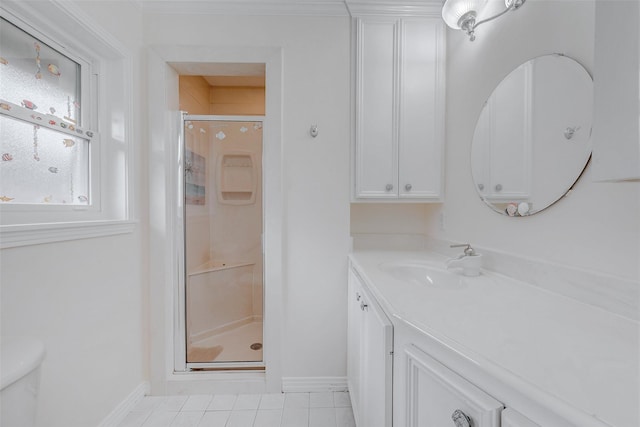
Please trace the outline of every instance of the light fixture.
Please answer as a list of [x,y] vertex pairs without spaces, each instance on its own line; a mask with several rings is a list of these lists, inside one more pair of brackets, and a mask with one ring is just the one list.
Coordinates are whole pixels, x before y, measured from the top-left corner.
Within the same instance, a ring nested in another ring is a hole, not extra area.
[[486,5],[489,0],[446,0],[442,9],[442,15],[443,19],[448,26],[454,29],[460,29],[465,31],[471,41],[475,41],[475,28],[481,24],[491,21],[503,15],[509,11],[516,10],[523,5],[526,0],[504,0],[506,8],[496,15],[477,21],[478,15]]

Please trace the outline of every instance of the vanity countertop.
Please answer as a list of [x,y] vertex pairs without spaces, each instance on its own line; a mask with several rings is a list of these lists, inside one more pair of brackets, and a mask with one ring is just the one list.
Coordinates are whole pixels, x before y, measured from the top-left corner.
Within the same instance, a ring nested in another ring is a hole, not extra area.
[[638,322],[506,276],[486,271],[476,277],[461,277],[457,287],[431,286],[415,281],[400,279],[381,268],[384,263],[413,261],[445,267],[446,257],[429,252],[374,251],[358,251],[350,255],[352,265],[371,290],[384,310],[394,323],[404,322],[443,343],[504,383],[535,395],[540,400],[564,413],[578,411],[594,421],[593,426],[640,427],[639,405],[640,361],[640,330]]

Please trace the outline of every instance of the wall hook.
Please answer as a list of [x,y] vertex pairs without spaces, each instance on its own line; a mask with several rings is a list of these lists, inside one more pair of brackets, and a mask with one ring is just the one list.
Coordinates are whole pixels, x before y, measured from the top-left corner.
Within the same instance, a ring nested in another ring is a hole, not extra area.
[[310,135],[315,138],[316,137],[318,136],[318,128],[317,124],[313,124],[315,125],[311,125],[310,130]]

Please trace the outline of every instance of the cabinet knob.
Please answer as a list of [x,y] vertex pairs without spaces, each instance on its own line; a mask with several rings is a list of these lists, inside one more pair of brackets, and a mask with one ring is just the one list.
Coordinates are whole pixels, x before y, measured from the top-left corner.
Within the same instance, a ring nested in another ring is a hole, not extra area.
[[356,292],[356,300],[359,301],[360,301],[361,297],[360,293]]
[[394,190],[393,189],[393,185],[391,184],[387,184],[385,188],[387,192],[388,191]]
[[405,186],[405,190],[408,191],[410,191],[412,189],[412,185],[410,184],[406,184]]
[[454,422],[456,427],[472,427],[472,423],[470,418],[461,410],[460,409],[456,409],[452,414],[452,419]]
[[503,188],[501,184],[496,184],[495,186],[495,190],[498,192],[502,190],[502,188]]
[[364,311],[368,308],[368,306],[363,300],[360,305],[361,310]]
[[484,184],[478,184],[478,189],[482,191],[483,189],[484,191]]

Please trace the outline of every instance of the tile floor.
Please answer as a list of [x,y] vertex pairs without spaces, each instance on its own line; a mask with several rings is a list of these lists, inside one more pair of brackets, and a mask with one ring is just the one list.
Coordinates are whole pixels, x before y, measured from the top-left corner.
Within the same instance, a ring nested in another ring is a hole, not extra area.
[[348,392],[328,392],[323,393],[250,394],[230,395],[153,396],[146,396],[118,427],[355,427],[355,424]]

